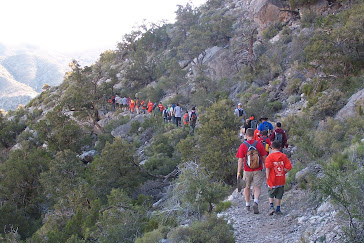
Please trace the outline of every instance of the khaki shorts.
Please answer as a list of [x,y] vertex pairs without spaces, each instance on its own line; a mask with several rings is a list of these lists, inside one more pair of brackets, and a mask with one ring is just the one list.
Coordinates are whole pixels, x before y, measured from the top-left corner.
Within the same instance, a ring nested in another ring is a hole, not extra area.
[[246,183],[246,187],[249,188],[250,188],[251,184],[254,187],[261,187],[261,186],[265,179],[265,175],[263,171],[259,170],[257,171],[244,171],[244,179]]

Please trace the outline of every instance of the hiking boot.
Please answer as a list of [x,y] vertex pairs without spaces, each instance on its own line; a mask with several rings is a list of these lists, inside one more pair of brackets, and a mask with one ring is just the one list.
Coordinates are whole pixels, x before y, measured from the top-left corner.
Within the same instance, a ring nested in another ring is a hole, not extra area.
[[269,215],[273,215],[275,212],[275,211],[274,207],[270,207],[269,211]]
[[282,212],[280,211],[275,211],[275,214],[278,215],[282,215]]
[[245,188],[245,184],[246,185],[244,180],[242,178],[238,178],[237,184],[238,192],[241,192],[242,189]]
[[254,202],[253,208],[254,214],[259,214],[258,204]]
[[246,206],[246,211],[250,212],[250,206]]

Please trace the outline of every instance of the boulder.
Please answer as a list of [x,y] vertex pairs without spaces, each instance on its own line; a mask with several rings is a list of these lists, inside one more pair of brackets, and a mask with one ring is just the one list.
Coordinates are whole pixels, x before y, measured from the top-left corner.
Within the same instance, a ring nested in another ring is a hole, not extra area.
[[364,89],[362,89],[350,97],[347,104],[339,111],[335,117],[335,119],[339,120],[343,120],[350,117],[354,117],[354,116],[358,115],[358,111],[364,111]]
[[280,0],[253,0],[252,2],[251,0],[250,8],[253,14],[254,21],[259,25],[259,30],[263,30],[265,28],[270,24],[276,22],[281,22],[286,21],[289,16],[288,17],[288,12],[284,11],[279,11],[284,8]]
[[[213,80],[221,80],[222,78],[229,77],[237,72],[237,71],[234,67],[232,57],[227,49],[220,47],[214,46],[214,47],[206,49],[206,54],[203,60],[203,64],[207,66],[208,66],[208,70],[207,75]],[[193,64],[192,69],[192,71],[194,75],[194,76],[198,76],[199,70],[197,66]],[[202,58],[201,56],[198,58]]]
[[91,151],[86,151],[84,152],[80,155],[79,156],[80,160],[85,163],[89,163],[92,162],[93,158],[97,155],[97,151],[95,150],[89,150]]
[[136,121],[138,121],[141,123],[144,121],[145,117],[145,115],[138,115],[134,117],[126,124],[119,126],[111,132],[111,135],[114,137],[127,138],[131,128],[131,124]]

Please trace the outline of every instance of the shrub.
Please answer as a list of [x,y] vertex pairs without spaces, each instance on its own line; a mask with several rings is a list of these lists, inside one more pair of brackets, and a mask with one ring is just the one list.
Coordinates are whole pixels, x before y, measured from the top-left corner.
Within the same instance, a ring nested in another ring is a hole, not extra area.
[[169,238],[172,243],[183,242],[189,242],[193,243],[204,242],[218,243],[222,242],[227,243],[231,243],[235,242],[232,226],[228,225],[224,219],[211,215],[205,220],[201,221],[197,221],[193,223],[188,227],[179,227],[170,233]]
[[232,205],[231,201],[225,201],[218,203],[216,206],[215,210],[218,214],[219,213],[223,211],[225,211],[232,206]]
[[314,22],[315,24],[316,18],[317,20],[317,15],[314,11],[310,10],[309,11],[305,11],[303,14],[303,16],[301,20],[302,26],[303,28],[307,27],[311,27]]
[[282,23],[278,22],[271,24],[270,26],[263,31],[263,36],[266,40],[270,40],[272,38],[277,35],[282,28],[283,27]]

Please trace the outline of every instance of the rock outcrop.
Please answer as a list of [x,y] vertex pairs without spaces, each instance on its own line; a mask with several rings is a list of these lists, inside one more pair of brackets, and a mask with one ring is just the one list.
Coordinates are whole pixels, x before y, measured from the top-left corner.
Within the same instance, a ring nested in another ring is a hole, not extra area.
[[335,119],[342,120],[347,119],[345,118],[353,117],[356,115],[362,115],[362,114],[364,111],[364,89],[362,89],[350,97],[350,98],[345,106],[339,111],[335,117]]

